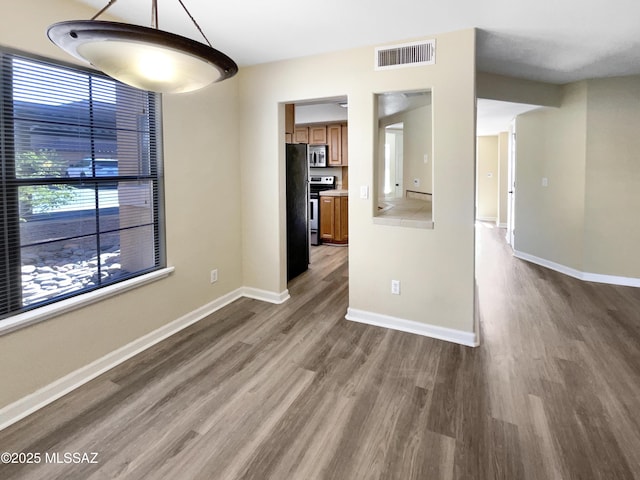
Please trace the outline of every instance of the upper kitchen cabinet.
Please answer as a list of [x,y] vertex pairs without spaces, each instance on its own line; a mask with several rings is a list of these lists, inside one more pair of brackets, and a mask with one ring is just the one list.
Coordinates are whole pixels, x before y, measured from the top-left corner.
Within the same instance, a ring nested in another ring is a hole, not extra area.
[[309,142],[309,128],[307,127],[302,127],[296,126],[294,132],[293,143],[303,143],[308,144]]
[[341,124],[341,152],[342,156],[341,161],[342,166],[348,166],[348,128],[346,124]]
[[294,133],[295,125],[295,104],[285,104],[285,133],[292,134]]
[[328,151],[327,166],[332,167],[342,167],[348,165],[348,128],[346,123],[342,122],[340,123],[314,124],[302,125],[296,125],[293,136],[293,143],[300,143],[328,145]]
[[341,124],[327,125],[328,149],[328,166],[342,166],[342,139]]
[[285,104],[285,143],[293,143],[293,138],[295,127],[295,104]]
[[309,126],[309,144],[327,144],[327,129],[326,125],[322,125],[318,126]]
[[347,126],[346,124],[332,124],[327,126],[327,131],[329,150],[328,155],[328,166],[348,166],[348,149]]

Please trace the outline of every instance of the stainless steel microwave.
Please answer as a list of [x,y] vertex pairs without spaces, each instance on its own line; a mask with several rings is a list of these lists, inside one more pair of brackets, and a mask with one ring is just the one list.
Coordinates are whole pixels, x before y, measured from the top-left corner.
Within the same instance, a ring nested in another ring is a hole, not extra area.
[[327,145],[308,145],[307,151],[309,167],[314,168],[320,168],[327,167],[328,147]]

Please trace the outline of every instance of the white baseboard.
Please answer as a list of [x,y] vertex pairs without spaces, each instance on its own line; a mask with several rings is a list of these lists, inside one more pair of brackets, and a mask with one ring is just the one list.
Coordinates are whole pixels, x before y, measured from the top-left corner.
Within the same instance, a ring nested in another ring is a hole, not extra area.
[[474,278],[474,319],[475,345],[472,346],[479,346],[481,341],[480,336],[481,329],[480,328],[480,309],[478,287],[477,282]]
[[0,409],[0,431],[63,396],[152,346],[197,322],[241,297],[247,297],[278,304],[285,302],[289,297],[288,289],[281,293],[277,293],[246,287],[242,287],[223,296],[151,332],[75,371],[16,401]]
[[457,330],[414,321],[356,309],[349,308],[345,317],[348,320],[391,329],[425,336],[467,346],[474,347],[479,346],[478,337],[476,333]]
[[593,282],[610,284],[614,285],[627,286],[640,288],[640,278],[626,277],[600,274],[584,272],[583,275],[584,276],[583,280]]
[[497,227],[500,228],[507,228],[507,223],[503,223],[497,222]]
[[567,266],[560,264],[520,251],[514,250],[513,255],[517,258],[531,262],[536,264],[570,276],[576,278],[583,280],[583,272],[577,270]]
[[285,290],[279,293],[248,287],[241,287],[242,296],[259,300],[275,304],[280,304],[285,302],[290,298],[289,291]]
[[640,287],[640,278],[606,275],[580,271],[576,269],[548,260],[523,252],[514,250],[514,256],[518,258],[553,270],[584,281],[624,286]]
[[481,216],[477,216],[476,219],[478,221],[494,222],[493,223],[497,222],[497,217],[491,217]]

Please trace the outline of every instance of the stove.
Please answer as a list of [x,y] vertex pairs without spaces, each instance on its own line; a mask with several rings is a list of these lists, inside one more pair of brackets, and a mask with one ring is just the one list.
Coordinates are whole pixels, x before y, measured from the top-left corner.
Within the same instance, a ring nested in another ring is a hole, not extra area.
[[317,192],[326,190],[335,189],[336,183],[336,176],[310,176],[309,181],[310,188],[311,192]]
[[319,229],[320,223],[320,218],[319,199],[321,191],[336,189],[336,176],[311,176],[309,179],[310,205],[310,241],[311,245],[319,245],[320,243]]

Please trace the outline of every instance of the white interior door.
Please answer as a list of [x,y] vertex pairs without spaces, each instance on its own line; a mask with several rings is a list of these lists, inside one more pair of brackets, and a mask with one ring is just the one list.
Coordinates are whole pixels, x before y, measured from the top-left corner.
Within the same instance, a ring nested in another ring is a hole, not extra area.
[[395,194],[396,198],[403,198],[404,187],[403,186],[403,151],[404,139],[403,132],[396,132],[395,169]]
[[515,181],[516,159],[516,128],[515,119],[510,123],[509,134],[508,171],[508,190],[507,213],[507,225],[506,240],[512,248],[514,247],[515,225],[515,202],[516,188]]
[[384,171],[383,192],[385,197],[390,198],[403,198],[403,132],[397,128],[393,128],[387,127],[385,133],[385,160]]

